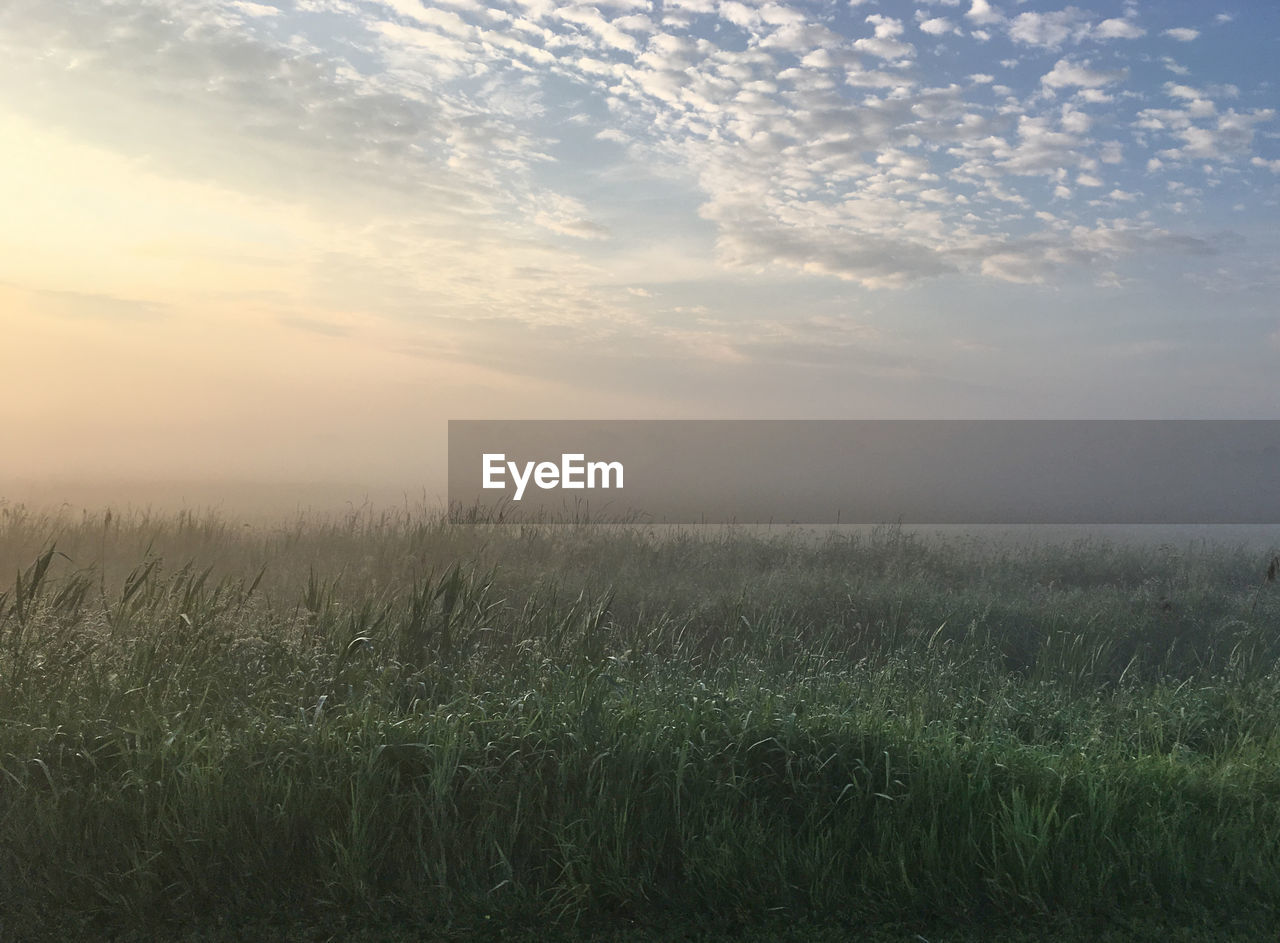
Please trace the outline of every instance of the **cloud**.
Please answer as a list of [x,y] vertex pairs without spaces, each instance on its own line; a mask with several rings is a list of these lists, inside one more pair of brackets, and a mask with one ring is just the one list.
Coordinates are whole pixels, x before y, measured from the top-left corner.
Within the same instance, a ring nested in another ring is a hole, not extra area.
[[1087,113],[1080,110],[1071,104],[1066,104],[1062,109],[1060,123],[1064,132],[1079,135],[1087,133],[1092,125],[1092,119]]
[[565,218],[543,213],[534,215],[533,220],[536,224],[559,234],[581,239],[606,239],[611,235],[610,230],[606,227],[588,219],[582,218]]
[[[34,88],[27,105],[51,120],[72,120],[80,132],[127,153],[139,154],[172,171],[289,199],[312,200],[346,192],[354,208],[363,201],[370,211],[394,205],[449,219],[488,217],[515,210],[520,198],[498,183],[526,177],[540,149],[496,108],[470,106],[418,86],[411,96],[389,79],[374,81],[331,59],[271,44],[230,24],[189,24],[162,5],[147,3],[101,7],[77,6],[57,14],[42,3],[26,3],[15,9],[4,55],[12,67],[21,66]],[[437,39],[434,64],[448,74],[471,56],[464,42],[414,28],[374,23],[393,58],[404,51],[423,61],[420,37]]]
[[1062,167],[1079,165],[1083,159],[1079,153],[1080,139],[1070,126],[1070,118],[1063,130],[1055,130],[1048,117],[1023,115],[1018,120],[1016,141],[1012,144],[1001,139],[989,139],[978,142],[976,146],[988,152],[996,167],[1010,173],[1022,175],[1054,175],[1060,173]]
[[1059,48],[1067,41],[1079,42],[1090,35],[1092,28],[1089,15],[1076,7],[1068,7],[1060,11],[1045,13],[1022,13],[1009,22],[1008,31],[1011,38],[1016,42],[1053,49]]
[[294,316],[282,316],[277,318],[278,323],[305,332],[331,337],[346,337],[351,335],[352,331],[350,326],[313,318]]
[[1098,23],[1091,32],[1091,37],[1099,39],[1137,39],[1147,34],[1146,30],[1129,20],[1125,19],[1110,18]]
[[[1184,108],[1164,109],[1142,109],[1135,126],[1144,130],[1167,133],[1179,142],[1177,146],[1159,151],[1159,157],[1168,161],[1197,160],[1230,160],[1249,152],[1253,144],[1257,125],[1271,121],[1275,115],[1274,109],[1257,109],[1241,113],[1232,108],[1220,114],[1212,102],[1199,97],[1203,93],[1196,89],[1169,83],[1165,89],[1171,97],[1187,103]],[[1197,123],[1206,119],[1211,121],[1207,124]]]
[[1056,50],[1068,42],[1079,43],[1086,40],[1137,39],[1145,35],[1147,31],[1128,18],[1110,18],[1093,25],[1091,14],[1074,6],[1069,6],[1062,10],[1042,13],[1028,12],[1019,15],[1008,23],[1009,36],[1016,42]]
[[1042,84],[1051,88],[1066,88],[1070,87],[1097,88],[1125,79],[1128,70],[1093,70],[1089,60],[1078,62],[1065,58],[1057,61],[1051,71],[1043,76],[1041,80]]
[[966,18],[979,25],[987,25],[1003,22],[1004,16],[986,0],[972,0],[970,8],[965,14]]
[[[639,42],[619,25],[621,21],[609,21],[595,8],[572,6],[557,7],[555,15],[559,19],[576,25],[599,38],[605,46],[635,55],[639,50]],[[648,25],[647,18],[643,22]]]
[[[110,322],[133,321],[152,321],[173,313],[172,306],[155,302],[128,298],[102,293],[61,290],[27,290],[25,293],[33,309],[44,315],[71,319],[102,320]],[[18,287],[0,282],[0,286],[11,288]]]
[[1180,42],[1191,42],[1198,38],[1200,34],[1199,30],[1191,28],[1180,27],[1163,30],[1162,34]]
[[265,5],[245,0],[237,0],[232,5],[233,7],[249,16],[258,17],[274,17],[281,15],[281,10],[277,7]]
[[957,267],[937,251],[919,240],[879,233],[835,229],[798,220],[789,223],[747,205],[718,208],[710,217],[722,224],[717,249],[723,263],[736,267],[784,266],[800,272],[830,276],[859,283],[868,288],[898,288],[920,279],[957,271]]
[[917,26],[921,31],[934,36],[939,36],[951,33],[959,35],[963,32],[946,17],[934,17],[921,20]]
[[[831,277],[883,289],[963,271],[1014,280],[1041,278],[1083,256],[1058,231],[1088,204],[1056,205],[1052,220],[1036,216],[1052,197],[1066,204],[1090,190],[1109,191],[1110,204],[1130,204],[1123,172],[1153,159],[1176,171],[1179,161],[1248,154],[1262,117],[1246,112],[1219,115],[1208,91],[1170,84],[1177,108],[1135,110],[1119,85],[1129,74],[1074,55],[1060,57],[1038,82],[1026,78],[1038,50],[1143,34],[1130,18],[1094,21],[1077,7],[1011,17],[978,0],[940,16],[915,13],[920,32],[937,37],[995,23],[1023,48],[1005,86],[986,73],[939,82],[932,63],[916,63],[903,20],[875,11],[850,26],[781,3],[668,3],[658,12],[639,0],[584,4],[497,0],[492,4],[392,1],[378,12],[359,7],[360,52],[307,46],[303,24],[286,42],[275,38],[276,15],[257,30],[190,21],[191,9],[172,0],[71,15],[73,40],[42,3],[20,0],[26,20],[40,23],[14,40],[46,85],[66,84],[63,113],[84,105],[81,82],[102,102],[118,96],[181,132],[147,146],[157,163],[302,199],[350,201],[353,217],[376,219],[382,236],[359,247],[386,267],[372,282],[398,285],[386,307],[419,311],[422,292],[453,298],[469,315],[519,303],[531,284],[563,286],[525,311],[528,318],[584,318],[644,232],[659,243],[690,220],[645,218],[632,229],[613,222],[653,206],[695,206],[715,241],[715,258],[729,269]],[[129,118],[102,108],[101,128],[138,152]],[[518,259],[500,276],[459,260],[468,255]],[[424,288],[421,258],[442,260],[431,271],[444,287]],[[691,17],[666,29],[667,16]]]
[[1179,235],[1158,227],[1118,221],[1099,223],[1095,227],[1076,226],[1067,231],[1045,232],[1018,242],[985,245],[979,266],[982,274],[1005,281],[1028,284],[1047,282],[1065,267],[1096,267],[1114,262],[1139,252],[1162,252],[1205,257],[1216,255],[1221,251],[1221,243],[1229,242],[1231,237],[1225,236],[1218,242],[1207,239]]
[[914,56],[915,50],[913,46],[897,39],[903,33],[904,29],[901,21],[881,14],[873,14],[866,17],[866,21],[874,26],[874,37],[857,39],[853,44],[855,49],[884,59],[895,60]]

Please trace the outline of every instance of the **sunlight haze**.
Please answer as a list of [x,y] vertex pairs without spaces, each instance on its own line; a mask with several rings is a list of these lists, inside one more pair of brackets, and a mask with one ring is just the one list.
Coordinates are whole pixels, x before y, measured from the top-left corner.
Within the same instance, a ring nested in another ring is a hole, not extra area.
[[618,0],[590,3],[357,0],[72,2],[11,0],[0,9],[0,310],[3,314],[0,483],[63,479],[343,482],[357,492],[440,489],[448,418],[1269,418],[1278,414],[1280,134],[1274,71],[1280,8],[1260,3],[828,2],[808,3]]

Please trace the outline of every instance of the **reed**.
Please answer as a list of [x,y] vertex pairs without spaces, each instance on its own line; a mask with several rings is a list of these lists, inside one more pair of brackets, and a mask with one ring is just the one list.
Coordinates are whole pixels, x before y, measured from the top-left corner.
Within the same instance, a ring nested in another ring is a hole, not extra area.
[[915,537],[895,529],[815,538],[603,525],[474,524],[401,512],[248,529],[213,515],[52,517],[11,507],[0,510],[0,562],[13,576],[0,595],[0,911],[14,939],[121,934],[235,940],[245,927],[291,923],[301,939],[382,928],[387,940],[552,925],[569,939],[633,928],[691,925],[764,929],[799,920],[818,928],[946,927],[956,935],[1066,926],[1064,939],[1091,939],[1126,925],[1274,933],[1280,896],[1280,603],[1264,559],[1239,547],[1140,548],[1093,541],[1029,549]]

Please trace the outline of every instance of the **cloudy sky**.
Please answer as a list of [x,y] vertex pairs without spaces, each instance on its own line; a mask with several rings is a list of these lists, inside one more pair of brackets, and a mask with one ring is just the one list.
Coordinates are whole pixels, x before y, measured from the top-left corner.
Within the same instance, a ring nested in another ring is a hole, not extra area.
[[0,250],[2,475],[295,477],[411,487],[439,473],[446,418],[1273,418],[1280,414],[1280,100],[1273,67],[1280,50],[1280,7],[1271,2],[1103,2],[1067,6],[1040,0],[875,0],[792,3],[721,0],[498,0],[231,0],[5,0],[0,5]]

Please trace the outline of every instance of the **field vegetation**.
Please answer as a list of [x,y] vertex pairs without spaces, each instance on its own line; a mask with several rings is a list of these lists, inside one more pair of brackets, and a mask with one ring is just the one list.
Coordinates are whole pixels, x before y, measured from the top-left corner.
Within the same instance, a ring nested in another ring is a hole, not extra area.
[[820,536],[594,525],[468,524],[429,514],[354,512],[346,518],[250,528],[213,514],[45,514],[5,505],[0,514],[0,939],[232,939],[661,938],[705,932],[736,939],[1206,939],[1275,939],[1280,928],[1280,594],[1273,552],[1209,545],[1131,546],[1088,540],[1039,547],[914,536],[897,529]]

